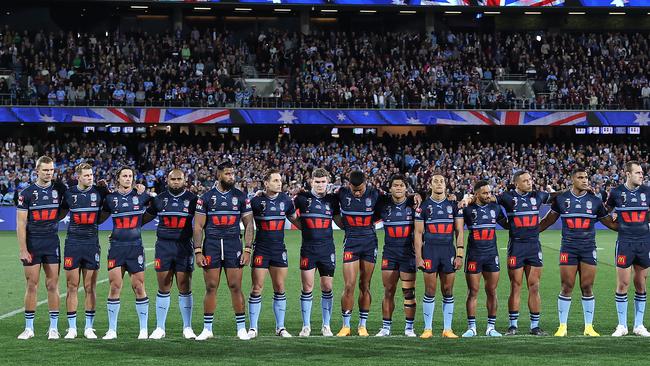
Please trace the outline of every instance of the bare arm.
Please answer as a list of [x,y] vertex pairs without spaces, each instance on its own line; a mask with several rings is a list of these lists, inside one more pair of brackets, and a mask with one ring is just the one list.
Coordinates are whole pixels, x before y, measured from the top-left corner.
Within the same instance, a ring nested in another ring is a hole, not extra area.
[[456,235],[456,256],[454,261],[454,265],[455,269],[460,269],[463,264],[463,260],[465,252],[464,239],[464,219],[460,218],[456,218],[454,223],[454,227]]
[[424,221],[418,220],[414,222],[414,247],[416,258],[416,267],[420,269],[424,269],[424,263],[422,255],[423,238],[424,228]]
[[340,214],[339,215],[335,215],[333,218],[334,221],[339,228],[339,229],[343,229],[344,228],[342,218]]
[[608,216],[604,217],[601,219],[600,220],[601,223],[610,229],[614,231],[619,231],[619,224],[616,222],[614,220],[609,214]]
[[200,213],[196,213],[194,217],[193,232],[193,243],[195,254],[195,261],[199,267],[203,267],[207,265],[207,262],[204,256],[202,251],[203,243],[203,229],[205,225],[206,219],[206,215]]
[[98,224],[102,224],[104,222],[111,216],[110,212],[102,211],[99,218],[98,223]]
[[297,229],[302,230],[301,223],[296,213],[293,213],[293,214],[286,218],[288,218],[288,219]]
[[254,223],[252,211],[243,215],[241,219],[244,226],[244,252],[240,260],[240,264],[243,266],[250,264],[250,258],[252,250],[252,245],[254,237]]
[[144,225],[150,222],[156,218],[156,216],[149,213],[150,212],[145,212],[143,216],[143,225]]
[[20,260],[27,263],[31,263],[32,259],[31,254],[28,252],[26,239],[27,235],[26,232],[28,212],[27,210],[17,210],[16,215],[16,228],[18,244],[19,246]]
[[560,214],[550,209],[540,223],[539,228],[539,232],[543,232],[544,231],[553,224],[555,223],[560,216]]

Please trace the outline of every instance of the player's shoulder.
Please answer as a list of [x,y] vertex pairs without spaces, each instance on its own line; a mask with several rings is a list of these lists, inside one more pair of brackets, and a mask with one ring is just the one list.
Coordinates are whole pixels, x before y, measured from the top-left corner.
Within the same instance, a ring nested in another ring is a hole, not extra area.
[[209,200],[210,198],[211,197],[216,194],[216,189],[213,187],[202,194],[199,198],[205,201]]
[[587,200],[593,201],[597,204],[601,203],[603,202],[601,197],[594,194],[595,193],[587,192],[585,198],[589,199]]
[[185,200],[186,199],[191,200],[195,200],[199,197],[196,194],[188,190],[186,190],[183,196]]
[[20,194],[27,194],[32,192],[38,188],[35,183],[31,183],[31,184],[24,188],[18,193]]

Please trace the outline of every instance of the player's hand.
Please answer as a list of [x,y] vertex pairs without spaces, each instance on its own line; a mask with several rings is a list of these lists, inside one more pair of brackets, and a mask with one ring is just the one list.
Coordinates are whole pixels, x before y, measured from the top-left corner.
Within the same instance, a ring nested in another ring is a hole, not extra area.
[[26,249],[21,249],[19,255],[21,261],[26,264],[30,264],[32,261],[32,257],[28,250]]
[[413,198],[414,200],[414,207],[415,209],[419,208],[422,202],[422,196],[418,193],[416,193]]
[[195,262],[199,267],[203,267],[207,266],[207,261],[203,253],[197,253],[195,256]]
[[456,256],[454,260],[454,269],[457,270],[461,269],[463,265],[463,259],[460,257]]
[[250,258],[251,254],[247,252],[244,251],[240,258],[240,265],[243,266],[248,266],[250,263]]
[[458,208],[465,208],[470,204],[470,200],[466,198],[458,202]]
[[136,192],[140,195],[144,193],[146,189],[146,187],[142,184],[136,184],[135,186]]
[[456,201],[457,199],[456,195],[454,194],[448,194],[447,197],[448,200],[452,201]]
[[424,270],[425,268],[424,262],[423,258],[419,257],[416,257],[416,268],[421,269],[419,270]]
[[257,190],[255,193],[255,197],[261,197],[264,193],[264,191],[262,190]]
[[102,180],[98,180],[96,185],[100,187],[108,188],[108,184],[106,180],[104,179],[100,179]]
[[555,191],[551,185],[549,183],[546,187],[546,191],[549,193],[554,193]]
[[611,217],[612,217],[612,221],[617,222],[617,220],[618,216],[616,212],[612,212]]

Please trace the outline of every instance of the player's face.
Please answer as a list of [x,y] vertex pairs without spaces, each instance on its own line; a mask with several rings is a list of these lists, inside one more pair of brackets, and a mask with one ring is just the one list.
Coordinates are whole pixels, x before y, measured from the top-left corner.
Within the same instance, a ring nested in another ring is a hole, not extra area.
[[431,189],[434,194],[444,194],[446,190],[446,185],[445,178],[441,175],[434,175],[431,180]]
[[123,170],[122,170],[118,178],[118,183],[120,187],[124,188],[128,188],[132,187],[133,181],[133,172],[129,169],[125,169]]
[[37,170],[37,175],[39,180],[44,183],[48,183],[52,181],[54,173],[54,164],[52,163],[41,163]]
[[530,174],[528,173],[524,173],[526,174],[520,175],[517,179],[516,186],[519,191],[524,192],[531,192],[532,190],[532,178]]
[[78,178],[78,184],[84,187],[89,187],[93,185],[94,181],[94,177],[92,169],[83,169],[79,175]]
[[220,183],[224,188],[229,189],[233,187],[235,183],[235,178],[234,169],[232,168],[226,168],[220,172],[218,177]]
[[490,202],[492,194],[492,187],[489,185],[487,185],[482,187],[475,193],[480,203],[481,204],[486,204]]
[[390,190],[390,192],[392,196],[395,200],[401,200],[405,197],[406,193],[406,187],[407,189],[405,182],[401,180],[394,180],[391,185]]
[[588,189],[589,187],[589,182],[588,177],[586,172],[578,172],[573,176],[572,181],[573,186],[576,190],[580,191],[584,191]]
[[173,171],[168,175],[167,182],[169,188],[174,190],[178,190],[185,186],[185,178],[183,173],[178,171]]
[[361,198],[365,192],[366,188],[366,182],[363,183],[357,186],[355,186],[350,183],[348,183],[349,188],[352,192],[353,196],[356,198]]
[[627,179],[629,183],[636,187],[642,185],[643,181],[643,169],[638,165],[633,165],[631,170],[630,172],[626,172]]
[[276,173],[275,173],[271,175],[269,180],[264,183],[267,191],[272,194],[280,193],[282,189],[282,179],[280,174]]
[[320,195],[326,193],[327,189],[328,182],[328,178],[326,177],[313,177],[312,180],[311,185],[314,192]]

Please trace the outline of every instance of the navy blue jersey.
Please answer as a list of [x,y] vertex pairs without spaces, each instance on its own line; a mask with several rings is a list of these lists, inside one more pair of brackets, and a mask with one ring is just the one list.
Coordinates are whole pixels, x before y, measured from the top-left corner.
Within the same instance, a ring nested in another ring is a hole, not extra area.
[[546,192],[534,191],[521,195],[515,190],[511,190],[503,193],[497,197],[497,202],[505,209],[510,225],[509,233],[511,241],[520,242],[527,242],[531,241],[536,242],[539,240],[539,210],[540,206],[549,202],[550,195]]
[[378,191],[371,187],[367,187],[361,198],[356,198],[348,187],[341,187],[337,194],[341,208],[341,214],[346,237],[376,237],[373,217],[375,213],[375,208],[380,195]]
[[445,198],[441,201],[436,201],[431,198],[427,198],[422,204],[420,208],[416,210],[415,217],[415,221],[424,221],[424,244],[431,245],[454,245],[454,223],[455,219],[463,217],[462,212],[457,209],[458,203],[455,201],[451,201]]
[[62,198],[64,191],[56,189],[52,183],[46,187],[42,187],[36,184],[32,184],[18,194],[17,207],[17,211],[27,211],[28,215],[26,232],[28,237],[48,237],[54,235],[58,235],[58,222],[57,218],[61,204]]
[[650,233],[648,216],[650,192],[650,187],[643,185],[634,190],[630,190],[623,183],[610,192],[607,201],[607,206],[615,211],[618,217],[619,228],[618,235],[619,240],[629,242],[643,241],[648,242],[650,239]]
[[302,239],[303,245],[308,244],[316,244],[333,243],[333,236],[332,221],[333,217],[340,214],[340,209],[338,200],[334,194],[328,194],[323,197],[319,197],[310,192],[301,192],[294,200],[295,207],[299,215],[302,228]]
[[280,193],[273,199],[265,195],[254,197],[251,201],[251,205],[257,229],[255,240],[256,246],[261,244],[267,247],[284,247],[284,226],[286,218],[292,216],[295,212],[294,204],[287,194]]
[[241,233],[240,224],[241,217],[251,214],[251,205],[245,194],[240,190],[233,188],[226,192],[221,192],[218,188],[214,187],[198,198],[196,209],[196,214],[207,216],[205,226],[205,240],[224,239],[238,239]]
[[607,216],[607,212],[601,199],[590,193],[585,193],[581,196],[574,195],[572,191],[566,191],[555,197],[552,201],[551,209],[555,212],[560,214],[562,221],[562,240],[561,244],[569,247],[580,248],[591,248],[596,246],[595,237],[595,222]]
[[468,241],[468,251],[472,251],[473,254],[484,255],[492,255],[497,253],[497,242],[496,229],[497,223],[505,218],[501,206],[496,203],[489,203],[483,206],[476,204],[472,204],[462,209],[462,214],[465,224],[469,230]]
[[147,209],[147,213],[153,216],[158,216],[158,220],[157,235],[158,239],[185,242],[189,241],[192,237],[193,230],[192,225],[192,221],[196,208],[197,197],[193,192],[185,191],[176,196],[172,194],[169,190],[166,190],[153,199]]
[[62,208],[69,209],[70,215],[70,221],[67,232],[67,238],[81,243],[96,244],[98,239],[98,222],[104,200],[109,191],[106,188],[94,186],[89,187],[85,190],[81,190],[76,184],[65,192],[62,204]]
[[391,247],[396,248],[409,247],[413,247],[413,233],[414,217],[415,211],[413,207],[414,203],[412,198],[406,198],[402,203],[396,204],[390,196],[382,196],[379,201],[377,208],[378,217],[383,221],[385,236],[385,247]]
[[109,193],[104,202],[103,211],[110,213],[113,221],[113,229],[110,238],[111,245],[115,243],[118,244],[126,244],[141,243],[141,236],[142,218],[148,204],[150,203],[151,197],[148,193],[139,194],[133,189],[125,194],[117,192]]

